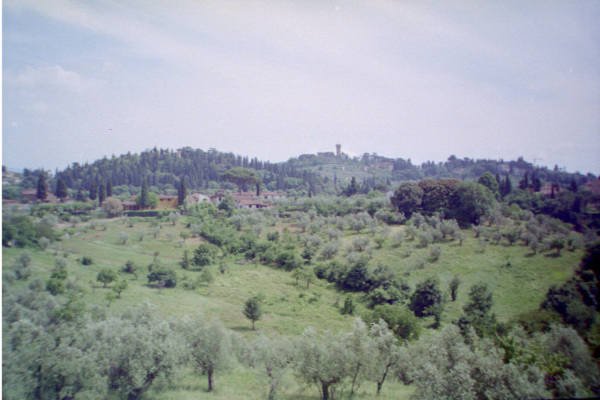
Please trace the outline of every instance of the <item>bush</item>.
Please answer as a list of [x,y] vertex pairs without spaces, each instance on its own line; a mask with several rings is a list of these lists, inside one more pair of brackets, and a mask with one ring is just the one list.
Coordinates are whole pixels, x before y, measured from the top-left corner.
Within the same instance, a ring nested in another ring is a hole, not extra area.
[[206,243],[202,243],[195,249],[194,254],[192,261],[194,265],[201,268],[205,266],[213,263],[216,251],[215,247],[211,245]]
[[91,257],[85,256],[81,258],[81,264],[86,266],[89,265],[93,264],[93,261]]
[[154,283],[157,287],[175,288],[177,281],[176,274],[174,271],[161,267],[155,267],[147,276],[148,280],[150,284]]

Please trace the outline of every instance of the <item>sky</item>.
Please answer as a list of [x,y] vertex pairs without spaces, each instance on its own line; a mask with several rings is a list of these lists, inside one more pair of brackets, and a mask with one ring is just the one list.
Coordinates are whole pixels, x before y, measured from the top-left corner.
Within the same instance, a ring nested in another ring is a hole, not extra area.
[[350,155],[369,153],[410,159],[415,163],[446,160],[449,156],[511,160],[521,156],[534,164],[600,174],[600,1],[381,1],[377,0],[169,1],[137,0],[126,1],[4,0],[2,6],[3,79],[2,162],[10,168],[63,168],[73,162],[90,162],[102,157],[153,148],[211,148],[277,162],[305,153],[334,150],[336,142]]

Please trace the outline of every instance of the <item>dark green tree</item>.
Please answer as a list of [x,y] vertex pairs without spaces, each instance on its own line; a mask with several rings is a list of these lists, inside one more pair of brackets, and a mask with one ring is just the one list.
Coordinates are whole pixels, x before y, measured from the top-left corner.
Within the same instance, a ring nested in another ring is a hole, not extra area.
[[452,280],[450,282],[449,286],[451,297],[451,301],[456,301],[458,288],[460,284],[460,280],[458,276],[454,276]]
[[243,309],[243,313],[245,317],[252,321],[252,329],[255,330],[255,322],[259,320],[262,316],[262,312],[261,308],[260,301],[257,297],[252,297],[246,301]]
[[398,187],[392,196],[391,201],[394,207],[408,218],[415,212],[419,210],[422,203],[423,191],[418,184],[410,182],[404,182]]
[[57,180],[56,186],[56,190],[55,195],[62,200],[63,200],[68,196],[68,192],[67,187],[64,180],[60,177]]
[[146,208],[150,206],[150,200],[148,191],[148,187],[146,179],[144,179],[142,183],[140,194],[137,199],[137,201],[138,205],[142,208]]
[[534,172],[531,179],[532,181],[531,185],[534,192],[539,192],[541,189],[542,183],[537,172]]
[[84,195],[81,186],[77,191],[75,199],[78,201],[84,201],[86,200],[86,196]]
[[459,319],[458,324],[462,332],[466,334],[468,325],[473,327],[479,336],[483,336],[492,333],[496,325],[496,320],[495,315],[490,312],[493,305],[493,299],[492,294],[486,283],[480,283],[472,286],[469,292],[469,300],[463,309],[463,316]]
[[248,186],[254,184],[259,181],[259,178],[257,177],[255,172],[249,169],[240,167],[235,167],[226,171],[222,174],[222,178],[237,185],[240,192],[246,191],[248,188]]
[[48,192],[48,185],[46,180],[46,176],[45,172],[41,172],[38,177],[36,194],[36,198],[41,201],[45,200],[47,198]]
[[185,202],[185,199],[187,195],[187,187],[186,189],[184,178],[181,178],[179,182],[178,193],[178,204],[179,206],[183,206]]
[[507,173],[500,187],[500,193],[503,198],[512,192],[512,183],[508,174],[509,173]]
[[489,213],[495,203],[494,195],[485,187],[475,182],[462,182],[458,187],[456,192],[451,201],[449,216],[455,218],[461,226],[468,226],[471,224],[478,224],[481,217]]
[[96,281],[97,279],[97,281],[102,283],[104,288],[105,288],[111,283],[117,280],[118,276],[116,272],[114,270],[107,268],[103,268],[97,275]]
[[526,190],[530,187],[529,180],[528,172],[525,172],[525,173],[522,179],[520,180],[518,185],[519,189],[524,190]]
[[495,177],[490,172],[486,172],[478,178],[478,183],[488,188],[495,196],[499,196],[499,187]]
[[410,304],[410,308],[417,317],[435,316],[441,314],[441,308],[443,300],[442,292],[439,287],[439,281],[434,278],[429,278],[418,284],[411,298]]
[[89,191],[89,197],[91,200],[95,200],[97,198],[98,194],[98,187],[96,182],[94,181],[93,180],[90,184]]
[[352,176],[351,181],[347,188],[344,189],[343,194],[347,196],[352,196],[358,193],[359,189],[358,185],[354,176]]
[[112,196],[112,184],[111,180],[108,180],[106,183],[106,196],[107,198]]
[[99,205],[101,206],[107,196],[106,195],[106,186],[104,182],[101,182],[99,186],[98,187],[98,195]]

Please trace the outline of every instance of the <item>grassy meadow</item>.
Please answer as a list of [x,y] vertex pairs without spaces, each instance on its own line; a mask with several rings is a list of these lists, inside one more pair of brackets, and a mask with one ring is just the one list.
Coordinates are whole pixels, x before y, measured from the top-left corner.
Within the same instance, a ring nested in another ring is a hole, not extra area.
[[[186,249],[192,254],[202,239],[189,235],[188,217],[181,217],[174,223],[166,219],[121,217],[60,225],[62,240],[52,243],[46,250],[34,249],[3,248],[3,265],[6,270],[22,252],[28,252],[32,257],[33,276],[46,280],[54,267],[56,258],[66,258],[69,279],[84,288],[84,302],[105,307],[109,313],[116,313],[146,301],[155,305],[164,318],[199,315],[218,318],[230,329],[248,338],[261,334],[272,335],[297,335],[310,325],[320,330],[342,331],[351,329],[354,316],[341,315],[340,310],[346,296],[353,296],[359,315],[367,312],[359,293],[344,293],[325,280],[315,279],[308,289],[304,284],[297,285],[291,273],[274,267],[247,261],[242,257],[227,256],[217,264],[208,266],[215,281],[192,290],[184,289],[182,281],[195,281],[202,272],[182,269],[179,264]],[[399,245],[393,245],[391,238],[396,232],[404,230],[405,226],[393,226],[381,247],[371,246],[372,257],[371,264],[386,264],[413,289],[417,283],[432,275],[438,277],[443,291],[448,293],[448,284],[454,276],[459,276],[461,281],[456,302],[447,301],[442,316],[442,325],[459,318],[467,298],[468,288],[477,282],[486,282],[493,292],[494,300],[493,311],[502,322],[537,309],[550,286],[564,282],[571,276],[582,255],[581,250],[565,251],[558,257],[545,253],[531,254],[527,247],[489,244],[482,248],[480,242],[466,229],[463,245],[456,241],[440,243],[441,255],[435,263],[428,259],[432,247],[418,248],[416,241],[405,240]],[[185,369],[175,381],[175,387],[157,384],[148,393],[147,398],[156,400],[181,399],[260,399],[266,397],[267,385],[265,375],[238,365],[233,369],[216,375],[216,392],[206,393],[206,379]],[[157,289],[148,285],[146,268],[154,260],[177,271],[178,287]],[[318,398],[318,388],[299,382],[291,372],[285,376],[280,398],[297,400]],[[112,269],[128,282],[128,287],[119,298],[107,298],[112,291],[96,281],[97,273],[106,267]],[[241,312],[247,298],[257,295],[263,298],[263,316],[256,324],[256,332]],[[389,379],[383,389],[380,399],[407,399],[413,388]],[[346,248],[358,237],[372,237],[366,230],[361,232],[344,231],[336,259],[343,261]],[[261,232],[263,237],[270,231],[288,231],[292,235],[299,234],[292,218],[283,219]],[[373,398],[375,385],[365,383],[354,398],[361,399]],[[133,261],[138,267],[137,276],[120,272],[127,261]],[[80,259],[85,256],[94,260],[91,265],[82,265]],[[430,324],[430,318],[420,320],[424,328]],[[12,286],[27,285],[22,281],[13,281]],[[226,265],[224,273],[219,270],[220,264]]]

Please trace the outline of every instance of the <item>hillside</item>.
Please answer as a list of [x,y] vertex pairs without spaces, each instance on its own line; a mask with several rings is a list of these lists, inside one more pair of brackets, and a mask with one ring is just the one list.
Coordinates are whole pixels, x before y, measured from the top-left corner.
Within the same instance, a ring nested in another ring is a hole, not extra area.
[[[263,399],[269,382],[255,363],[262,362],[261,340],[290,340],[289,351],[314,344],[316,349],[297,352],[283,370],[278,396],[285,399],[316,399],[318,391],[300,368],[312,351],[336,350],[321,356],[340,358],[322,365],[348,365],[360,349],[351,343],[374,345],[376,337],[361,333],[356,316],[372,323],[377,314],[388,323],[400,358],[413,351],[420,356],[398,364],[381,391],[381,399],[423,398],[428,382],[403,378],[407,373],[416,374],[427,359],[419,347],[467,323],[481,335],[499,340],[494,346],[506,346],[505,340],[522,340],[524,348],[541,345],[535,337],[551,338],[554,333],[537,329],[576,316],[577,328],[591,347],[595,346],[596,312],[578,302],[568,282],[578,282],[578,267],[586,243],[595,239],[572,231],[570,226],[546,216],[536,216],[517,207],[500,206],[471,228],[460,229],[456,221],[416,212],[407,220],[392,208],[385,196],[289,198],[279,201],[274,207],[260,210],[229,209],[208,204],[192,206],[157,217],[106,217],[99,208],[72,216],[59,204],[34,205],[31,209],[11,209],[2,224],[16,237],[3,237],[5,333],[3,345],[10,386],[5,388],[5,397],[13,398],[26,389],[18,383],[29,380],[37,359],[28,355],[55,334],[68,338],[72,328],[83,341],[116,324],[145,324],[147,319],[159,329],[168,329],[170,341],[143,336],[137,343],[160,349],[159,342],[171,347],[173,367],[145,390],[143,398],[160,400],[180,398]],[[216,371],[216,392],[206,393],[206,377],[199,376],[177,347],[186,341],[185,326],[191,320],[209,327],[213,320],[224,325],[216,330],[230,342],[229,362]],[[54,351],[81,351],[101,369],[77,376],[85,388],[89,379],[104,379],[101,345],[120,346],[110,335],[91,346],[74,340],[66,350],[59,346]],[[467,311],[474,301],[473,288],[482,285],[489,298],[484,320],[469,319]],[[553,290],[560,287],[559,293],[570,293],[573,308],[565,313],[553,308]],[[254,330],[243,310],[248,299],[258,299],[262,312]],[[352,383],[350,370],[339,369],[342,379],[331,387],[343,398],[347,397]],[[373,376],[363,376],[354,398],[367,399],[374,395]],[[62,376],[56,367],[72,368],[65,358],[54,364],[53,352],[48,352],[42,366]],[[31,335],[34,328],[46,332],[31,340],[32,348],[19,345],[21,335]],[[437,305],[419,310],[419,296],[429,292]],[[595,375],[582,382],[582,393],[590,393]],[[535,362],[541,368],[552,368],[545,358]],[[588,363],[590,355],[578,354],[577,362]],[[521,325],[533,336],[519,337]],[[562,359],[554,361],[570,371],[569,363]],[[525,372],[528,364],[509,364]],[[451,283],[458,279],[455,299]],[[22,236],[31,235],[29,243]]]

